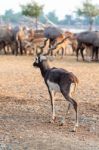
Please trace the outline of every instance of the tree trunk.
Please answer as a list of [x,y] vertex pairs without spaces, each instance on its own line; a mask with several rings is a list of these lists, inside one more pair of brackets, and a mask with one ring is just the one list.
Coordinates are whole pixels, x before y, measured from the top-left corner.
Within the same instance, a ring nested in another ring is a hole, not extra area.
[[38,28],[38,18],[36,16],[36,31]]
[[94,19],[92,18],[90,18],[89,23],[89,31],[92,31],[93,29]]
[[89,27],[89,31],[92,31],[93,29],[93,24],[90,24]]

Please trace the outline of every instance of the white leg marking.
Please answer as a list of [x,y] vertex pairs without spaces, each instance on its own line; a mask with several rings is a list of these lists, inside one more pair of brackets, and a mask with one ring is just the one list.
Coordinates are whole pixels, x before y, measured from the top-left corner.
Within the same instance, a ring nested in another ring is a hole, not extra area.
[[55,120],[55,98],[54,91],[51,91],[52,99],[52,119]]

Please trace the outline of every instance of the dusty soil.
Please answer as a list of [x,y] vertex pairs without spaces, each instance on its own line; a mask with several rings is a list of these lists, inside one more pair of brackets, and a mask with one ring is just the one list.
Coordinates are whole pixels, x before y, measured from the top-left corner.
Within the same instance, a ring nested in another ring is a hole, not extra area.
[[[57,98],[55,102],[56,108],[56,113],[57,117],[55,123],[49,123],[51,116],[51,106],[47,89],[41,76],[39,69],[33,68],[32,64],[34,59],[30,56],[0,56],[0,150],[99,150],[99,63],[90,63],[76,62],[75,56],[67,56],[63,59],[57,58],[57,60],[50,62],[51,66],[61,67],[73,72],[78,77],[80,82],[77,90],[74,97],[78,103],[79,107],[79,126],[77,132],[70,132],[73,127],[75,119],[75,114],[73,108],[70,109],[70,114],[66,115],[67,103],[64,99],[61,94],[57,94]],[[64,126],[60,126],[60,122],[63,117],[65,117],[65,122]]]

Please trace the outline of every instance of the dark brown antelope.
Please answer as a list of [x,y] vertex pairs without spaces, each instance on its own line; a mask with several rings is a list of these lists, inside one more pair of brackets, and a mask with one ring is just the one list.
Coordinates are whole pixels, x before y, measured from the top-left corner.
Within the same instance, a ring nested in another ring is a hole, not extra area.
[[71,104],[72,104],[73,107],[75,111],[76,115],[76,121],[73,131],[75,131],[77,126],[78,126],[78,109],[77,105],[78,106],[76,101],[72,98],[71,93],[72,95],[71,87],[73,83],[74,85],[74,87],[73,92],[74,92],[78,83],[78,79],[77,78],[73,73],[68,71],[61,68],[54,68],[56,67],[50,68],[50,67],[48,63],[47,58],[44,54],[40,53],[39,53],[36,58],[35,62],[33,64],[34,67],[38,67],[40,69],[42,76],[44,79],[46,86],[47,86],[51,101],[52,111],[52,121],[54,122],[56,117],[55,116],[55,104],[54,106],[55,98],[55,93],[58,92],[62,93],[62,94],[67,101]]

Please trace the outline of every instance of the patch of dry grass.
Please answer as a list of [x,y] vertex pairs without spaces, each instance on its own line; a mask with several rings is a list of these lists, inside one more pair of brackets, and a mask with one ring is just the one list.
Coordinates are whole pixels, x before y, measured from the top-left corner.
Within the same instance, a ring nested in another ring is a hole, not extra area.
[[[32,64],[34,58],[30,56],[0,56],[0,150],[3,149],[19,150],[23,149],[32,150],[89,150],[99,150],[99,63],[90,63],[76,62],[75,56],[67,56],[63,59],[58,58],[49,64],[56,67],[63,68],[72,72],[78,77],[80,82],[78,88],[74,97],[77,101],[79,106],[79,121],[80,125],[76,133],[70,132],[71,128],[72,128],[74,123],[75,115],[72,108],[69,115],[65,117],[66,107],[67,109],[67,104],[60,94],[57,95],[57,99],[55,103],[56,107],[57,120],[55,124],[50,124],[49,122],[51,115],[51,107],[48,92],[40,73],[39,69],[33,68]],[[65,122],[64,126],[59,126],[59,121],[64,115],[66,123]]]

